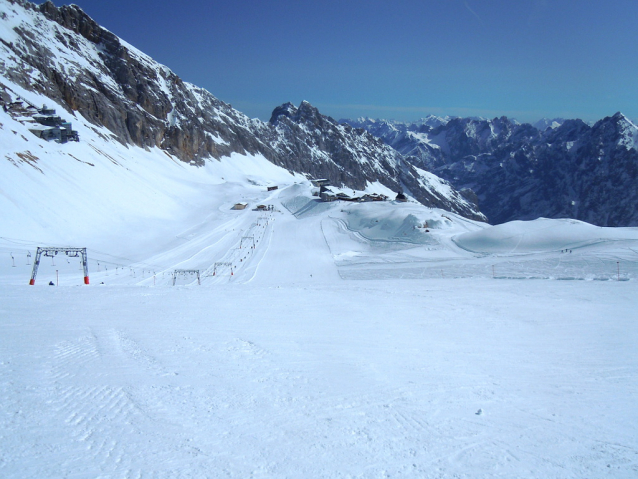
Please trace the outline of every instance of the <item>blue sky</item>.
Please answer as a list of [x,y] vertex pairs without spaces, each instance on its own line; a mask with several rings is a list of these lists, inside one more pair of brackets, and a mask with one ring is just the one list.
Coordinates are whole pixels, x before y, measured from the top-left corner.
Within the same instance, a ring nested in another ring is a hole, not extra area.
[[333,118],[366,116],[410,121],[430,114],[491,117],[504,115],[531,122],[544,117],[581,118],[590,122],[621,111],[631,118],[638,118],[638,0],[493,0],[347,1],[229,1],[73,0],[103,26],[173,70],[181,78],[202,87],[249,116],[268,120],[273,108],[288,101],[298,104],[305,99]]

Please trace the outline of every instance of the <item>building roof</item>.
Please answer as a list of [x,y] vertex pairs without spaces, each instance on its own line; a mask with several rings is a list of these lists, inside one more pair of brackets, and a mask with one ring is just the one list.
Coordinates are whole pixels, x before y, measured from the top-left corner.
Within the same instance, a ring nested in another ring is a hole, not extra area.
[[59,127],[43,125],[38,123],[34,123],[34,124],[28,126],[29,131],[44,131],[54,129],[60,129]]

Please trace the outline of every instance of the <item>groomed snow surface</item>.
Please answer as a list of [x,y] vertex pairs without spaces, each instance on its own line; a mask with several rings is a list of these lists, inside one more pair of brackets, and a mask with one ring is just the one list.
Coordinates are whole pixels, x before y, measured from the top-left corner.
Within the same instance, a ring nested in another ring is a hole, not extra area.
[[[638,230],[601,228],[570,220],[535,220],[492,227],[413,203],[318,203],[308,182],[257,158],[237,156],[196,169],[157,151],[147,152],[104,140],[76,118],[82,142],[64,145],[45,143],[4,117],[0,209],[0,478],[387,478],[638,478],[638,317],[637,312]],[[28,285],[37,246],[88,247],[90,286],[83,285],[79,259],[65,256],[43,257],[34,287]],[[193,273],[174,275],[175,270],[199,270],[201,286]],[[249,203],[245,210],[230,209],[238,202]],[[256,212],[259,203],[273,208]]]

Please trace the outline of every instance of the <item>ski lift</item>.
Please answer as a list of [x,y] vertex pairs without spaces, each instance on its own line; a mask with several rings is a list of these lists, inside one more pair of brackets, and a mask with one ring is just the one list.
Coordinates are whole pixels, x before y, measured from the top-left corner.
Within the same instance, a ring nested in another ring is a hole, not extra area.
[[[82,260],[81,263],[81,267],[84,271],[84,283],[88,285],[89,283],[86,248],[70,248],[42,247],[38,247],[36,253],[33,270],[29,284],[31,285],[35,284],[35,280],[40,262],[41,256],[50,257],[52,258],[52,265],[55,266],[54,257],[60,252],[64,253],[68,256],[73,255],[79,257],[81,253]],[[31,256],[30,252],[28,252],[27,258],[28,260]],[[70,263],[68,259],[67,257],[67,263]]]

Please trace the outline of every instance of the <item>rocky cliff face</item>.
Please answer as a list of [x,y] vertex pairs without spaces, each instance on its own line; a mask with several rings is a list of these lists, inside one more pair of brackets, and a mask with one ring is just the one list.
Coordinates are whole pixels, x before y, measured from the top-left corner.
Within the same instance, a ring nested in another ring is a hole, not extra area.
[[297,108],[289,102],[274,110],[269,123],[275,130],[270,143],[280,156],[277,163],[293,171],[306,171],[315,177],[329,178],[334,184],[344,184],[356,189],[364,189],[367,183],[378,182],[396,191],[406,190],[424,205],[444,208],[481,221],[487,220],[478,210],[476,203],[433,175],[429,175],[405,160],[401,154],[364,130],[338,124],[335,120],[322,114],[306,101]]
[[429,169],[449,181],[458,189],[471,188],[477,195],[481,208],[494,224],[517,219],[533,219],[541,216],[554,218],[571,217],[602,226],[638,226],[638,157],[638,127],[619,112],[590,126],[579,120],[560,120],[541,130],[529,124],[520,124],[504,117],[491,120],[455,118],[437,126],[366,120],[348,121],[352,126],[364,128],[378,135],[405,156],[412,163]]
[[298,108],[288,103],[276,108],[269,123],[247,117],[205,90],[183,81],[171,71],[101,27],[76,5],[56,7],[49,1],[39,6],[23,0],[0,0],[0,21],[4,22],[4,33],[0,41],[0,91],[11,83],[50,98],[73,114],[80,114],[95,125],[106,127],[118,141],[143,147],[164,149],[184,161],[196,165],[234,153],[262,155],[273,163],[309,176],[329,178],[335,184],[360,189],[376,181],[396,190],[406,189],[417,199],[427,205],[448,209],[474,219],[485,219],[476,206],[448,185],[407,163],[399,153],[365,131],[341,125],[304,101]]
[[168,150],[184,161],[200,163],[207,157],[219,158],[235,151],[253,153],[268,149],[249,134],[255,126],[252,121],[206,91],[184,82],[172,72],[102,28],[78,7],[74,5],[57,8],[50,1],[38,6],[22,0],[5,1],[3,15],[9,24],[15,24],[12,39],[1,38],[6,60],[0,71],[4,76],[26,89],[40,93],[68,108],[69,112],[78,112],[96,125],[105,126],[119,141],[145,147],[158,147]]

